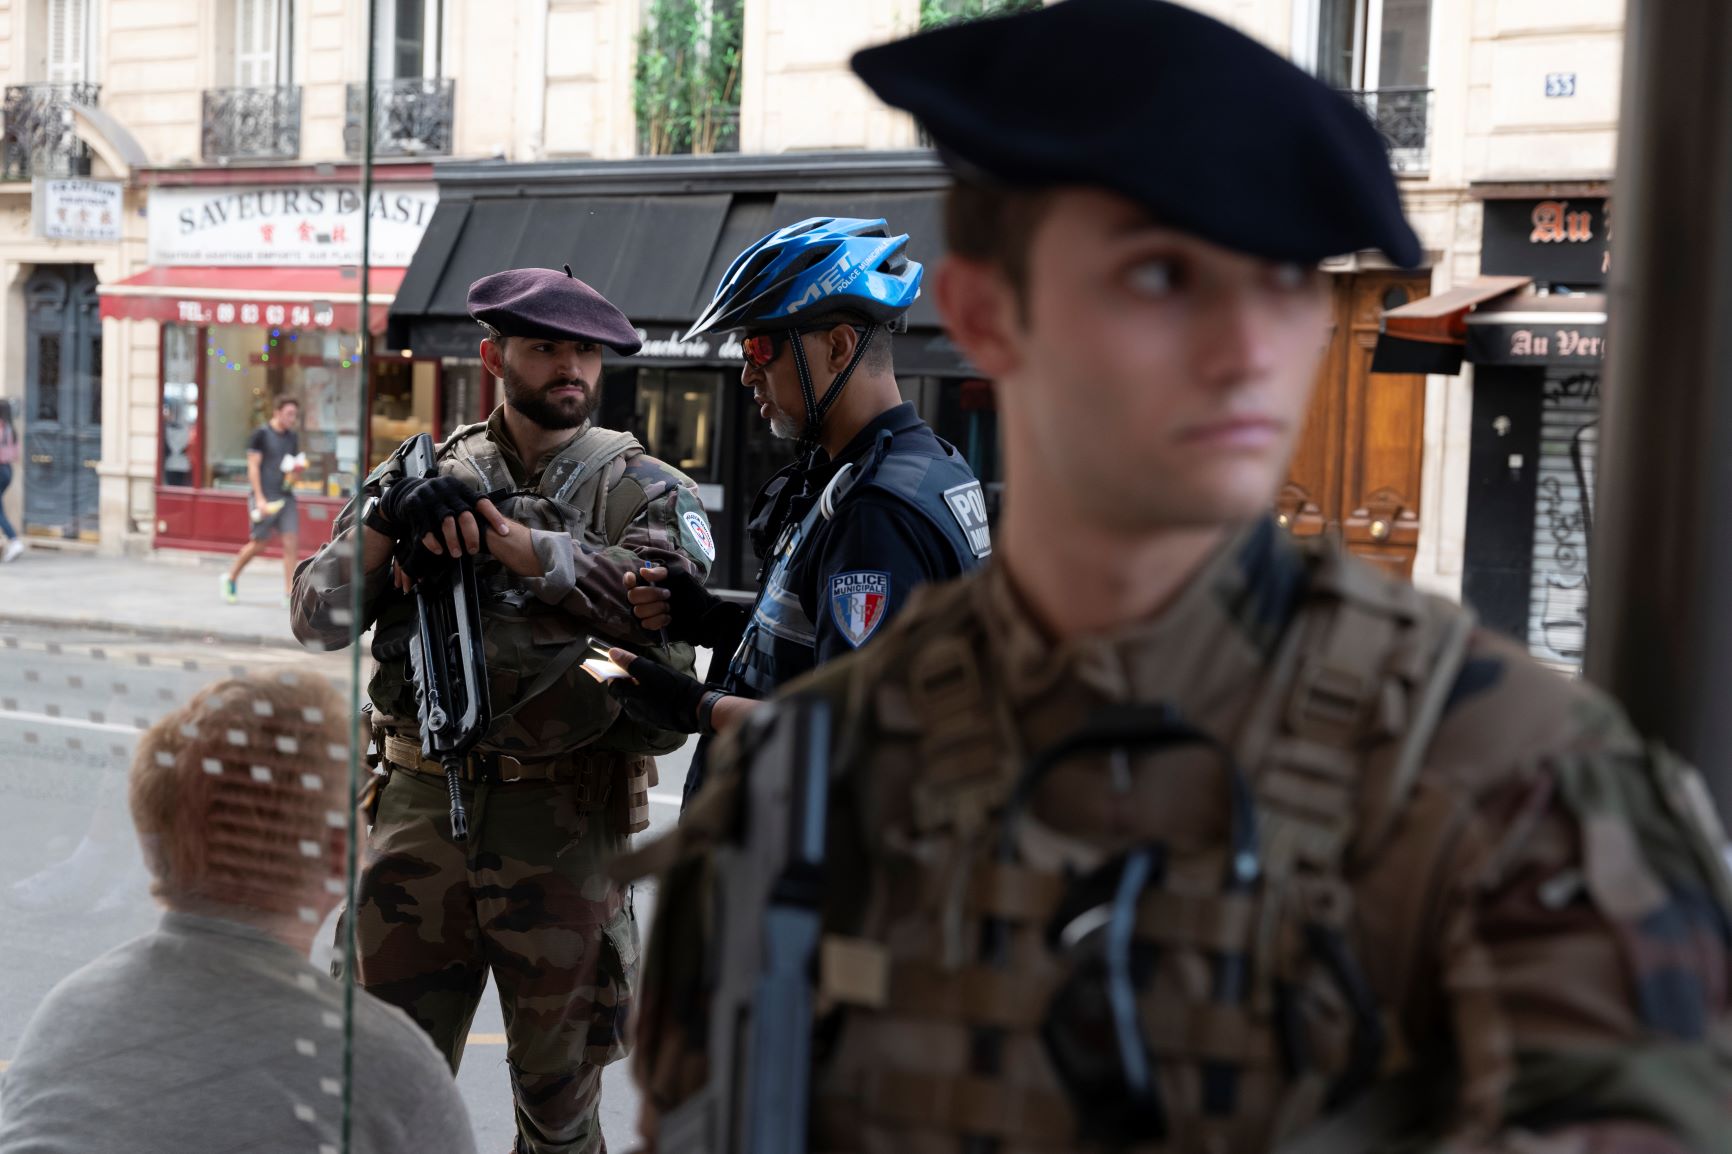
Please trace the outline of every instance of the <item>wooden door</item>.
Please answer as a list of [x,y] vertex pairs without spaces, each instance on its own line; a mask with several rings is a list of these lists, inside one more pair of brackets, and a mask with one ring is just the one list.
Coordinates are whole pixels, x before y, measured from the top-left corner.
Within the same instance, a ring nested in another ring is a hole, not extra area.
[[1383,311],[1429,294],[1429,275],[1390,272],[1337,277],[1334,287],[1334,323],[1305,426],[1277,506],[1278,519],[1298,537],[1331,532],[1345,541],[1350,551],[1403,578],[1410,578],[1418,539],[1426,378],[1419,375],[1370,374],[1370,364]]

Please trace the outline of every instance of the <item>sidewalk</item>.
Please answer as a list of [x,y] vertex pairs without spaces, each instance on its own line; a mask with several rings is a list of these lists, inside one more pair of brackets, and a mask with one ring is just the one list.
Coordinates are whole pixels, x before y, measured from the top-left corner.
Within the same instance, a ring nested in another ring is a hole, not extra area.
[[291,633],[288,610],[281,602],[282,571],[277,558],[255,560],[240,578],[238,604],[229,605],[220,598],[218,584],[231,558],[166,550],[144,558],[98,556],[93,553],[37,547],[0,569],[0,623],[23,623],[69,628],[99,628],[178,640],[302,649]]

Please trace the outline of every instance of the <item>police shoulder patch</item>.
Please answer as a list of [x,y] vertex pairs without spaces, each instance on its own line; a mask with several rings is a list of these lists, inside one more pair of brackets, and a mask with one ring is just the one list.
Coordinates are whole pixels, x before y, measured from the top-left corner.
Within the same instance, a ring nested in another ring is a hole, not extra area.
[[830,611],[834,624],[852,646],[857,648],[869,638],[883,621],[887,613],[890,591],[890,574],[880,571],[851,571],[836,574],[831,579],[829,593]]
[[943,496],[947,506],[959,525],[976,559],[984,558],[992,552],[990,530],[983,490],[978,480],[972,480],[944,491]]
[[704,514],[696,510],[689,510],[683,514],[682,521],[686,531],[706,560],[713,562],[717,556],[711,528]]

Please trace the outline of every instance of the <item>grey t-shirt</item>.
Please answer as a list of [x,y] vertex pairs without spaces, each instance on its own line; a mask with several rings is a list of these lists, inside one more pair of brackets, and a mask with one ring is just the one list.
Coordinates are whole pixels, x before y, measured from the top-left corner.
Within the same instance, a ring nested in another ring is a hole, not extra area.
[[275,501],[285,496],[284,474],[281,465],[285,456],[295,456],[300,452],[298,434],[295,430],[278,431],[267,424],[255,430],[248,442],[247,451],[261,453],[260,477],[261,487],[266,501]]
[[[317,1154],[341,1151],[343,988],[287,946],[236,923],[169,912],[156,932],[127,943],[73,973],[53,989],[29,1022],[11,1067],[0,1078],[0,1154]],[[475,1154],[472,1129],[450,1070],[422,1031],[404,1013],[358,990],[354,999],[354,1083],[350,1152],[357,1154]]]

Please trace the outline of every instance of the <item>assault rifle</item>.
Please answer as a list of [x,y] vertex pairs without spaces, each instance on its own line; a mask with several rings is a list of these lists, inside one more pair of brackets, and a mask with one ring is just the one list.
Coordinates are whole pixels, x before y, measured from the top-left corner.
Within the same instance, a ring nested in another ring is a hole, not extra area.
[[[481,739],[491,721],[481,620],[473,554],[454,559],[432,554],[416,540],[398,544],[397,561],[414,580],[418,624],[409,644],[410,673],[415,687],[423,757],[443,765],[449,796],[453,837],[460,842],[468,838],[467,818],[460,791],[461,772],[466,755]],[[436,476],[435,443],[425,432],[410,438],[400,450],[404,479]]]
[[708,1046],[710,1079],[703,1089],[662,1121],[659,1148],[689,1154],[804,1154],[806,1143],[815,975],[820,934],[831,718],[827,701],[797,697],[749,718],[741,760],[743,778],[736,837],[716,849],[716,984],[711,994]]

